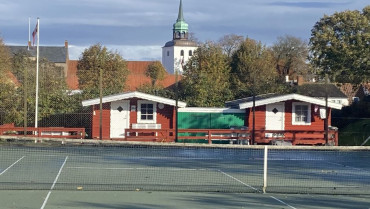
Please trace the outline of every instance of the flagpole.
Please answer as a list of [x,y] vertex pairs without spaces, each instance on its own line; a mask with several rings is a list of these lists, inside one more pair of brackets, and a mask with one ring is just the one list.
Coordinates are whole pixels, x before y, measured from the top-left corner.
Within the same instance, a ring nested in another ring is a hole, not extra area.
[[36,65],[36,87],[35,110],[35,128],[38,128],[38,102],[39,80],[39,18],[37,18],[37,35],[37,42]]
[[30,32],[31,34],[30,29],[30,16],[29,19],[28,24],[29,22],[28,28],[29,32],[28,30],[28,39],[27,48],[29,52],[30,42],[30,34],[31,36]]

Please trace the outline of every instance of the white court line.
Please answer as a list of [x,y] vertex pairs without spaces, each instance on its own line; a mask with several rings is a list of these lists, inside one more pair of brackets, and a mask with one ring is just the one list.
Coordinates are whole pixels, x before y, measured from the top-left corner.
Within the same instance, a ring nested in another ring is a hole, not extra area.
[[363,169],[354,167],[342,164],[338,163],[330,162],[326,162],[329,164],[340,166],[344,166],[343,167],[352,169],[357,170],[366,171]]
[[[91,167],[65,167],[68,169],[80,169],[103,170],[165,170],[182,171],[211,171],[213,170],[211,169],[194,169],[176,168],[126,168],[128,167],[120,168],[109,168]],[[215,170],[214,170],[213,171],[217,171]]]
[[43,204],[40,209],[43,209],[45,207],[49,197],[50,197],[51,192],[55,186],[56,183],[58,179],[65,164],[68,158],[68,156],[67,156],[64,161],[53,183],[45,199]]
[[23,157],[22,157],[15,162],[3,171],[0,173],[0,175],[4,174],[5,172],[17,163],[25,157],[24,155]]
[[240,183],[256,191],[260,191],[259,190],[251,186],[236,178],[220,170],[218,170],[218,171],[227,176],[233,179],[234,180],[235,180]]
[[[175,157],[134,157],[136,156],[130,157],[124,157],[116,156],[115,155],[114,160],[138,160],[136,161],[143,160],[159,160],[163,159],[178,160],[188,161],[189,160],[221,160],[225,158],[200,158],[193,158]],[[78,156],[78,158],[100,158],[98,159],[104,158],[108,158],[113,156],[106,156],[102,155],[100,156],[96,156],[80,155],[82,156]],[[52,156],[59,156],[57,155],[49,155]]]
[[273,196],[270,196],[271,198],[289,207],[293,209],[298,209],[292,206],[277,198]]

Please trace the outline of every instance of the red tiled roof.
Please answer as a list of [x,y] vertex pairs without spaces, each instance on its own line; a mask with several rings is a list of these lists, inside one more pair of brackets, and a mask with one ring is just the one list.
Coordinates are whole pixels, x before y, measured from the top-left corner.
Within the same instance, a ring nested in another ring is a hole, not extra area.
[[[142,85],[151,83],[151,79],[145,75],[146,68],[154,61],[127,61],[127,67],[130,73],[127,78],[126,83],[125,91],[134,91],[138,89]],[[68,64],[68,68],[66,80],[68,86],[70,90],[78,90],[78,85],[77,68],[78,60],[69,60]],[[156,84],[165,88],[169,87],[175,83],[176,79],[175,75],[170,74],[166,74],[164,79],[160,81]]]
[[67,85],[70,90],[77,90],[79,89],[78,85],[77,68],[78,60],[69,60],[68,63],[68,68],[67,72],[66,81]]
[[7,71],[6,73],[8,78],[9,78],[8,82],[9,81],[14,84],[14,85],[18,87],[20,85],[19,81],[11,71]]
[[145,72],[148,67],[154,61],[127,61],[127,67],[131,73],[138,74],[146,75],[145,74]]

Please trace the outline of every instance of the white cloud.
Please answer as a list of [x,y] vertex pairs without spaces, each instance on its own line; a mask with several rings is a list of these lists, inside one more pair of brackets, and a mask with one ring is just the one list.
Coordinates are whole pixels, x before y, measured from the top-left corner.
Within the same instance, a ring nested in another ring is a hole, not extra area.
[[[47,45],[61,44],[66,39],[71,43],[70,52],[71,59],[78,59],[82,51],[91,44],[100,43],[120,52],[125,60],[156,60],[161,58],[161,46],[172,37],[172,25],[176,20],[180,0],[78,0],[0,0],[0,34],[6,42],[27,43],[28,31],[28,17],[32,17],[31,24],[32,29],[36,21],[36,17],[40,17],[41,43]],[[366,0],[245,0],[224,1],[220,0],[183,0],[183,6],[185,19],[189,25],[189,29],[200,41],[217,40],[223,36],[232,33],[249,37],[267,44],[273,43],[278,36],[289,34],[307,40],[310,36],[312,27],[325,14],[330,15],[337,11],[361,9],[368,4]]]
[[[141,46],[119,45],[107,45],[106,47],[113,52],[116,52],[120,54],[125,60],[136,61],[161,60],[162,53],[161,48],[163,46]],[[78,60],[81,56],[82,52],[90,46],[83,46],[69,45],[69,59],[74,60]]]

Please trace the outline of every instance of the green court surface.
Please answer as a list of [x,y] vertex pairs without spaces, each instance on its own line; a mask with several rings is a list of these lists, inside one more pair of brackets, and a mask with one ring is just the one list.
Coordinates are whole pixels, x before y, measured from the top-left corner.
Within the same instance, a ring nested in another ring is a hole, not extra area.
[[[30,142],[15,142],[10,140],[0,143],[0,208],[145,208],[346,208],[370,208],[370,151],[363,148],[283,148],[271,147],[268,152],[262,147],[253,146],[197,145],[126,143],[108,144],[84,141],[67,143],[63,141],[38,143]],[[263,158],[265,151],[267,158]]]
[[80,208],[103,209],[170,209],[174,208],[181,209],[207,209],[222,208],[226,209],[249,208],[254,208],[259,209],[268,208],[285,209],[283,208],[312,209],[320,208],[325,209],[344,209],[361,208],[366,209],[370,208],[370,196],[329,195],[289,194],[265,194],[243,193],[206,193],[184,192],[158,192],[136,191],[131,192],[127,191],[52,191],[47,201],[44,200],[49,192],[40,190],[34,191],[12,190],[10,191],[0,191],[0,198],[1,208],[28,209],[40,208],[57,209],[76,209]]

